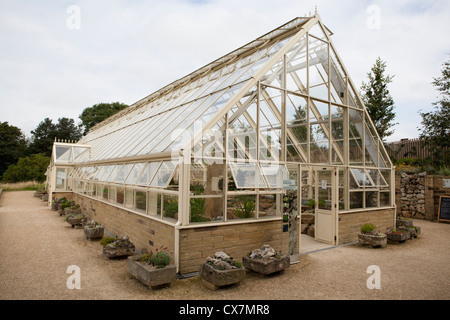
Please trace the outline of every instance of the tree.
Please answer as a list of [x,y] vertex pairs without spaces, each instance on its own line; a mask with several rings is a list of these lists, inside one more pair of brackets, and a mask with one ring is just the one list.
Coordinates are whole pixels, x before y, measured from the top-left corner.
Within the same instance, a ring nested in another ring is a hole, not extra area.
[[81,124],[84,128],[83,134],[86,135],[91,128],[97,124],[125,108],[129,105],[117,102],[113,103],[102,103],[96,104],[91,107],[85,108],[81,114],[80,114],[79,118],[82,122]]
[[434,79],[433,84],[441,95],[441,99],[437,102],[433,103],[434,107],[434,111],[426,112],[419,112],[422,118],[421,124],[423,128],[419,128],[421,138],[424,146],[433,151],[433,159],[431,162],[435,165],[450,165],[450,82],[450,59],[443,64],[442,76]]
[[387,85],[392,82],[393,76],[385,75],[386,67],[386,62],[378,58],[371,70],[367,75],[369,80],[367,84],[363,82],[361,89],[361,97],[376,128],[380,137],[384,141],[386,137],[388,137],[392,135],[394,131],[390,129],[397,124],[393,122],[395,117],[394,106],[394,102],[391,96]]
[[24,155],[26,147],[26,140],[24,135],[21,130],[17,127],[8,124],[8,122],[0,122],[0,180],[2,177],[3,173],[7,170],[8,166],[17,162],[20,157]]
[[67,140],[78,141],[82,136],[81,129],[81,125],[76,125],[73,119],[63,117],[58,119],[58,121],[55,125],[50,118],[46,118],[41,122],[40,122],[36,129],[31,131],[32,135],[32,139],[29,148],[29,153],[34,154],[38,153],[42,153],[50,157],[52,152],[52,148],[55,138],[61,140]]
[[9,166],[7,170],[4,172],[2,180],[8,183],[31,181],[45,182],[46,178],[45,173],[50,162],[50,158],[42,154],[34,154],[27,157],[20,158],[17,162],[17,164],[13,164]]

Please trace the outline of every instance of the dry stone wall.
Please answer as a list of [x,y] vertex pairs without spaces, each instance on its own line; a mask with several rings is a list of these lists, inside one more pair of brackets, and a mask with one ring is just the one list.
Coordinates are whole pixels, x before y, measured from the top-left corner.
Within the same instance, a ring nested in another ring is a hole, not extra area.
[[425,189],[426,191],[425,182],[426,172],[421,173],[413,174],[402,173],[400,179],[400,206],[398,214],[403,217],[421,219],[425,219]]
[[404,173],[396,175],[395,179],[397,215],[410,218],[430,220],[436,221],[439,209],[439,201],[441,196],[450,196],[450,188],[446,188],[444,185],[444,179],[450,179],[450,176],[429,175],[425,172],[421,173]]

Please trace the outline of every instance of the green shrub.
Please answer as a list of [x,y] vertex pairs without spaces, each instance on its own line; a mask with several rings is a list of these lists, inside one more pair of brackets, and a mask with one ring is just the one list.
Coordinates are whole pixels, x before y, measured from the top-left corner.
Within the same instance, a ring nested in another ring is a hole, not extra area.
[[205,204],[205,200],[207,199],[201,198],[193,198],[191,199],[190,200],[190,222],[201,222],[210,220],[206,217],[205,212],[206,209]]
[[156,249],[156,252],[151,255],[151,260],[154,266],[155,266],[158,268],[164,268],[165,266],[170,264],[171,259],[169,255],[166,251],[166,248],[159,248],[161,249]]
[[108,237],[103,237],[101,241],[100,240],[100,245],[105,246],[109,244],[114,242],[117,239],[113,237],[110,237],[106,236]]
[[439,175],[450,176],[450,167],[444,166],[439,168],[438,173]]
[[18,182],[33,181],[44,182],[46,179],[45,173],[50,162],[50,158],[42,154],[34,154],[27,157],[19,158],[16,164],[11,164],[8,168],[4,173],[2,178],[3,182],[11,183]]
[[362,225],[360,230],[361,232],[361,233],[365,234],[370,233],[376,229],[376,226],[370,223],[365,223],[367,224]]

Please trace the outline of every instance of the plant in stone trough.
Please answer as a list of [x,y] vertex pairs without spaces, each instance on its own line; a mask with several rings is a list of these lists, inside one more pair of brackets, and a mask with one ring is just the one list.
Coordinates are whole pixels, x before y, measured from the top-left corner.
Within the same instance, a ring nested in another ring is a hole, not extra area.
[[117,238],[105,237],[102,239],[100,243],[103,247],[103,253],[106,257],[111,258],[124,258],[128,256],[135,254],[135,248],[134,244],[130,241],[128,236],[124,235]]
[[373,232],[376,228],[375,225],[374,225],[370,223],[366,223],[361,226],[360,230],[362,234],[369,234]]
[[68,214],[67,216],[66,214],[65,221],[68,222],[69,222],[70,217],[71,218],[82,219],[86,217],[82,214]]
[[242,264],[238,261],[234,261],[232,257],[221,251],[215,253],[213,257],[209,256],[206,259],[206,263],[216,269],[221,270],[229,270],[233,269],[242,268]]
[[374,224],[370,223],[366,223],[362,225],[360,229],[361,233],[361,234],[370,235],[374,235],[379,236],[383,235],[382,233],[374,231],[376,230],[376,226]]
[[171,258],[167,250],[167,247],[163,247],[161,246],[160,248],[155,250],[155,253],[151,254],[150,260],[153,265],[154,266],[158,268],[163,268],[168,265],[170,264]]

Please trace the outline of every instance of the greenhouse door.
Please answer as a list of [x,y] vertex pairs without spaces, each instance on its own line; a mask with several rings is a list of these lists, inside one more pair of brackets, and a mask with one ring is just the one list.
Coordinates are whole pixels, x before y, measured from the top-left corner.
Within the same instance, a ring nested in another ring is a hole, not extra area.
[[337,212],[336,197],[337,189],[336,168],[317,168],[315,180],[316,181],[315,204],[316,208],[315,213],[315,239],[322,242],[330,244],[335,244],[336,238],[336,222]]

